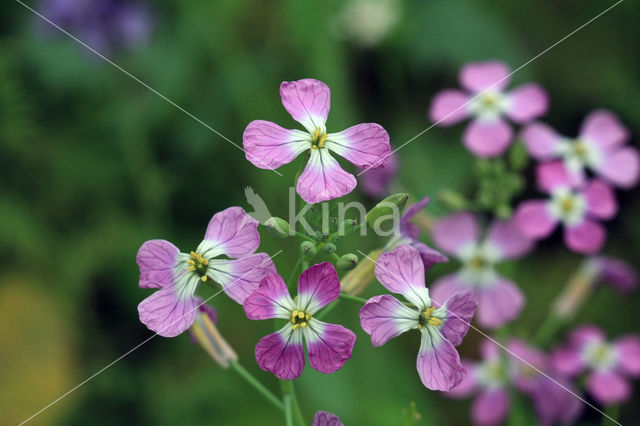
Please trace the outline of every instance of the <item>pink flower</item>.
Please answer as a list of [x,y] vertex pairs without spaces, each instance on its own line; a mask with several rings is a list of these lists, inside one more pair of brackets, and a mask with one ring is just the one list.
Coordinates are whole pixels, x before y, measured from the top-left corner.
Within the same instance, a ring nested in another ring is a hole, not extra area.
[[626,335],[613,342],[608,342],[600,329],[594,326],[588,325],[577,328],[569,336],[568,343],[553,353],[553,362],[556,369],[569,376],[576,376],[585,371],[589,371],[586,381],[587,390],[596,400],[605,405],[623,403],[631,397],[632,389],[627,377],[634,378],[640,377],[640,335]]
[[421,200],[413,204],[406,208],[401,217],[393,237],[386,244],[384,250],[390,251],[401,245],[408,245],[418,250],[423,261],[424,267],[428,268],[434,264],[445,262],[449,260],[445,255],[418,240],[420,232],[420,228],[410,221],[429,203],[429,197],[426,197]]
[[521,136],[529,152],[535,158],[542,161],[562,159],[569,170],[581,179],[587,169],[614,185],[621,187],[628,188],[636,184],[640,175],[640,156],[637,150],[625,145],[629,138],[629,130],[622,125],[614,114],[605,110],[596,110],[589,114],[585,119],[581,127],[579,135],[574,139],[562,136],[549,126],[541,122],[532,123],[522,131]]
[[592,257],[588,260],[589,264],[594,268],[598,281],[609,284],[623,294],[628,294],[636,290],[638,285],[638,278],[636,270],[626,262],[621,259],[603,255],[597,255]]
[[[551,424],[555,422],[569,423],[576,418],[581,409],[581,401],[564,388],[570,389],[573,393],[572,385],[564,378],[553,372],[551,377],[548,357],[538,350],[516,339],[511,339],[507,345],[507,350],[501,353],[497,345],[491,340],[484,340],[480,348],[482,361],[463,360],[463,364],[469,373],[459,385],[450,390],[446,395],[456,398],[476,395],[471,408],[471,417],[474,424],[486,426],[499,424],[506,420],[511,404],[509,393],[509,387],[514,386],[521,392],[532,397],[538,420],[543,424]],[[543,374],[549,375],[550,379]]]
[[360,188],[363,193],[373,198],[383,198],[389,195],[391,185],[397,174],[398,162],[397,155],[392,153],[388,158],[388,162],[386,166],[373,169],[362,169],[362,173],[359,177],[360,183]]
[[432,285],[432,299],[438,303],[442,303],[454,293],[466,290],[474,291],[478,300],[478,308],[477,317],[478,323],[487,328],[497,328],[517,318],[525,304],[525,297],[516,284],[500,275],[495,268],[496,263],[506,260],[520,258],[532,249],[532,240],[523,235],[513,221],[500,221],[492,224],[484,237],[481,237],[476,217],[470,213],[459,213],[438,221],[433,231],[434,240],[439,247],[458,258],[464,266],[456,273],[442,277]]
[[294,160],[300,153],[309,152],[309,162],[297,182],[297,192],[307,203],[317,203],[344,196],[353,190],[356,185],[355,177],[343,170],[336,160],[331,156],[330,151],[343,157],[358,167],[382,167],[386,165],[390,151],[389,136],[383,127],[374,123],[358,124],[338,133],[327,133],[325,126],[330,107],[330,91],[326,84],[314,79],[304,79],[292,82],[283,82],[280,87],[280,93],[283,105],[292,117],[306,128],[306,132],[298,130],[287,130],[272,122],[260,120],[251,121],[243,133],[243,142],[247,159],[257,167],[265,169],[275,169]]
[[467,91],[448,89],[437,94],[433,100],[429,112],[430,120],[442,126],[450,126],[471,116],[472,120],[465,130],[463,140],[466,147],[477,156],[486,157],[494,157],[504,153],[513,138],[513,129],[504,118],[505,116],[517,123],[528,122],[542,115],[548,110],[548,95],[538,84],[530,83],[519,86],[510,92],[504,91],[509,82],[510,71],[507,65],[497,60],[467,64],[462,69],[459,76],[460,85]]
[[324,262],[306,269],[300,276],[298,282],[298,296],[295,300],[291,298],[286,285],[280,275],[274,273],[267,276],[256,291],[245,300],[243,307],[248,318],[254,320],[278,318],[289,320],[280,330],[264,337],[256,344],[255,353],[258,364],[263,370],[271,372],[283,380],[292,380],[300,376],[304,368],[305,358],[302,344],[303,336],[306,341],[310,364],[315,369],[324,373],[333,373],[341,368],[351,357],[356,338],[355,334],[342,326],[323,322],[313,317],[320,309],[336,299],[340,293],[340,284],[337,273],[331,264]]
[[[258,286],[267,273],[274,272],[275,268],[269,256],[264,253],[253,254],[260,244],[260,237],[257,230],[258,222],[253,219],[240,207],[231,207],[214,215],[207,228],[204,239],[199,245],[197,249],[189,254],[181,253],[175,245],[165,240],[147,240],[139,249],[136,260],[140,270],[139,287],[144,288],[154,288],[158,290],[138,305],[140,320],[151,330],[165,337],[173,337],[179,335],[193,324],[198,304],[195,293],[199,283],[210,279],[220,284],[225,293],[238,303],[242,303]],[[215,259],[221,255],[225,255],[232,259]]]
[[312,426],[344,426],[344,424],[340,421],[339,417],[334,414],[324,411],[317,411],[313,419]]
[[439,308],[433,307],[424,279],[424,267],[418,251],[410,246],[401,246],[390,252],[382,253],[376,262],[375,274],[382,285],[392,292],[402,294],[412,307],[406,305],[390,295],[381,295],[370,298],[360,311],[361,326],[371,337],[373,346],[381,346],[392,338],[412,329],[418,329],[421,334],[421,342],[417,362],[417,370],[423,384],[429,389],[446,391],[459,384],[466,373],[462,365],[455,347],[461,343],[467,332],[477,304],[474,293],[469,291],[457,293],[450,298]]
[[524,234],[535,239],[547,238],[560,222],[564,228],[564,239],[567,246],[573,251],[590,254],[600,251],[606,239],[606,229],[596,220],[605,220],[613,218],[617,212],[618,207],[614,192],[610,186],[599,180],[595,179],[589,182],[581,183],[570,174],[562,162],[558,161],[538,165],[537,176],[538,184],[542,190],[550,195],[549,200],[541,200],[525,201],[519,205],[515,214],[515,219]]

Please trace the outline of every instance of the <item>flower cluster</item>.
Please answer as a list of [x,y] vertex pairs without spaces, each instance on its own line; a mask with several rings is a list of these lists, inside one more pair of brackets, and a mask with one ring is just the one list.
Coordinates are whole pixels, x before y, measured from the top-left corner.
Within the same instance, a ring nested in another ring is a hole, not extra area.
[[[202,283],[214,286],[241,305],[248,320],[275,320],[276,331],[261,338],[254,347],[257,366],[282,380],[282,400],[252,378],[247,379],[291,420],[299,414],[291,383],[304,372],[306,350],[311,368],[329,375],[338,372],[352,357],[357,335],[347,327],[322,320],[341,299],[360,304],[359,323],[375,348],[402,334],[416,329],[421,336],[416,365],[419,379],[425,387],[456,398],[475,394],[471,416],[475,424],[497,425],[506,419],[513,398],[530,398],[540,423],[571,422],[581,414],[581,390],[574,378],[588,370],[587,391],[603,405],[625,402],[631,395],[627,377],[640,377],[640,336],[625,336],[609,344],[595,327],[580,328],[570,335],[568,343],[551,352],[545,352],[546,338],[565,323],[600,282],[609,282],[624,293],[638,286],[635,271],[624,261],[600,254],[607,234],[601,221],[612,219],[619,211],[613,186],[629,187],[638,180],[638,154],[634,148],[622,146],[629,134],[611,113],[597,111],[588,117],[576,141],[560,137],[543,123],[531,123],[520,133],[530,155],[542,162],[536,166],[536,183],[547,199],[522,201],[511,218],[511,205],[488,219],[482,203],[467,202],[463,195],[450,193],[445,199],[456,202],[455,212],[436,220],[423,211],[430,199],[426,196],[399,213],[408,200],[408,194],[391,194],[359,219],[317,218],[317,211],[331,211],[328,202],[350,193],[357,185],[355,177],[344,169],[331,154],[338,154],[370,176],[361,180],[363,191],[376,199],[386,194],[398,168],[385,128],[375,123],[358,124],[338,133],[328,133],[326,126],[330,105],[330,88],[316,79],[282,82],[279,95],[287,112],[306,129],[291,131],[269,121],[254,120],[244,129],[243,142],[247,160],[261,169],[275,169],[304,155],[307,159],[296,179],[296,192],[307,204],[303,210],[314,226],[299,232],[278,216],[262,221],[265,230],[277,238],[297,238],[301,241],[298,261],[285,282],[268,254],[256,252],[260,244],[259,224],[240,207],[232,207],[213,215],[202,242],[192,251],[184,253],[167,240],[147,240],[139,250],[140,287],[158,290],[139,304],[140,321],[161,336],[173,337],[187,330],[222,367],[231,367],[246,379],[251,374],[238,365],[238,357],[216,328],[217,312],[195,294]],[[515,133],[505,119],[526,124],[544,114],[549,106],[546,92],[536,84],[526,84],[508,92],[504,90],[511,74],[504,64],[493,61],[464,66],[459,80],[467,92],[447,90],[434,97],[429,114],[434,122],[447,126],[468,117],[473,118],[462,139],[469,150],[480,157],[481,168],[494,160],[498,184],[519,175],[520,169],[505,173],[502,159],[487,160],[505,153]],[[536,240],[550,236],[558,224],[563,226],[565,244],[575,252],[591,254],[553,307],[561,306],[540,327],[535,346],[508,335],[508,325],[520,317],[528,298],[501,265],[522,258],[533,250]],[[356,254],[338,254],[341,241],[359,229],[378,230],[378,221],[390,215],[395,219],[389,239],[360,262]],[[461,359],[457,349],[471,327],[485,336],[480,361]],[[445,253],[460,263],[458,271],[440,277],[427,289],[425,274],[432,266],[449,261]],[[338,416],[318,410],[313,425],[343,425]],[[356,296],[375,280],[388,292],[364,299]],[[421,230],[430,231],[436,251],[419,239]],[[477,327],[490,331],[502,329],[500,343]],[[314,262],[319,254],[331,260]],[[338,271],[351,271],[341,279]],[[292,296],[297,277],[297,295]]]

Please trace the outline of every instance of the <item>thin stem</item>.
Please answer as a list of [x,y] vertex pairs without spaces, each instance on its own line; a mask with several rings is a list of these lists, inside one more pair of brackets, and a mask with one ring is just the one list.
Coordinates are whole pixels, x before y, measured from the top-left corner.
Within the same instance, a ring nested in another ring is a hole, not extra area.
[[532,343],[533,343],[537,346],[543,347],[546,346],[559,329],[564,325],[564,321],[556,315],[550,313],[539,327],[537,332],[532,339]]
[[301,265],[303,261],[303,257],[299,257],[291,271],[286,281],[287,286],[290,288],[292,283],[292,281],[295,277],[296,272]]
[[317,243],[317,240],[304,234],[294,230],[293,232],[295,236],[301,239],[312,242],[313,244]]
[[339,296],[339,299],[348,301],[354,303],[362,305],[364,305],[367,301],[368,300],[360,297],[349,295],[345,293],[341,293]]
[[285,403],[285,420],[287,421],[287,425],[296,426],[304,426],[305,424],[299,404],[296,395],[293,381],[280,380],[281,389]]
[[607,426],[618,421],[620,409],[620,405],[616,404],[612,404],[605,407],[605,412],[606,416],[603,416],[601,424],[604,426],[607,425]]
[[277,408],[282,411],[285,407],[282,401],[260,382],[247,370],[240,364],[236,361],[230,361],[230,368],[243,378],[252,386],[263,396]]

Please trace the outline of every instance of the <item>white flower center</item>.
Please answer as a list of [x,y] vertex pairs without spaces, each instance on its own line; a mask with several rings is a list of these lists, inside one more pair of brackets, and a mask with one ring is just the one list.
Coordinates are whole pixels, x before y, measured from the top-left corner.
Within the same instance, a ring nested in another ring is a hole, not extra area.
[[472,101],[469,106],[469,110],[471,114],[481,119],[490,121],[491,120],[495,120],[507,110],[510,102],[508,96],[498,91],[486,91]]
[[613,346],[605,342],[593,342],[586,344],[583,350],[583,357],[587,364],[594,369],[609,369],[615,366],[617,359],[617,352]]
[[493,283],[496,277],[494,265],[500,258],[499,250],[494,246],[486,242],[480,245],[474,243],[462,248],[460,252],[460,257],[464,264],[461,274],[463,279],[467,282],[473,285],[480,286]]
[[567,188],[560,188],[553,191],[549,205],[548,204],[551,215],[567,225],[573,225],[579,223],[582,219],[586,210],[586,201],[583,195]]
[[558,144],[557,153],[562,156],[568,168],[573,171],[579,171],[586,167],[594,168],[599,164],[601,156],[599,151],[596,145],[584,139],[564,139]]
[[480,383],[487,387],[501,387],[507,382],[507,370],[501,359],[494,359],[496,360],[486,361],[479,365],[476,371],[476,377]]

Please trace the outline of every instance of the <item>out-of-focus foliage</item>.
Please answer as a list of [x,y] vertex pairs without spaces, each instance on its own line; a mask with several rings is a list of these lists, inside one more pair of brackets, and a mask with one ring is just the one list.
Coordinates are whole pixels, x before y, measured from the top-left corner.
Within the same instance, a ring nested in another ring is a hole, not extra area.
[[[249,185],[281,216],[298,162],[280,169],[286,177],[252,167],[240,150],[47,24],[17,2],[7,1],[0,19],[0,248],[1,267],[0,352],[1,423],[16,423],[151,336],[137,318],[136,304],[149,293],[137,288],[136,250],[148,238],[167,238],[187,251],[199,242],[211,214],[230,205],[245,205],[244,188]],[[290,127],[296,126],[279,103],[278,86],[284,80],[314,77],[327,83],[333,92],[329,128],[341,129],[355,123],[372,120],[386,127],[396,147],[427,128],[426,112],[431,96],[444,87],[456,87],[457,70],[468,60],[500,59],[517,68],[603,10],[611,2],[575,0],[551,1],[439,0],[390,2],[398,18],[377,44],[364,45],[339,30],[345,23],[343,1],[273,1],[225,0],[206,2],[158,0],[150,4],[155,23],[147,45],[107,53],[117,64],[240,145],[245,125],[254,118],[268,119]],[[185,336],[174,339],[154,338],[61,401],[40,424],[281,424],[271,407],[230,372],[219,368]],[[547,88],[552,99],[547,121],[564,134],[575,134],[582,117],[595,107],[612,108],[633,131],[635,145],[640,134],[639,3],[626,1],[515,74],[515,82],[536,80]],[[352,359],[338,374],[327,376],[307,368],[298,383],[300,401],[309,419],[316,408],[337,412],[346,424],[401,424],[413,402],[423,424],[462,424],[468,422],[468,402],[452,401],[423,388],[415,372],[416,335],[408,334],[381,348],[372,348],[357,320],[357,308],[344,304],[331,312],[332,322],[342,321],[359,335]],[[461,145],[459,128],[434,128],[400,150],[400,179],[405,189],[419,198],[446,188],[465,191],[473,186],[472,158]],[[529,297],[522,318],[511,327],[517,335],[528,336],[546,316],[548,304],[580,261],[555,240],[548,240],[525,262],[507,266]],[[219,328],[251,371],[277,390],[272,376],[259,370],[253,356],[253,345],[271,326],[248,321],[236,304],[222,297],[212,300],[220,312]],[[638,294],[625,298],[604,287],[580,315],[579,321],[596,321],[612,336],[637,329]],[[637,265],[640,259],[639,190],[618,193],[623,213],[609,225],[607,251]],[[264,235],[262,249],[274,254],[280,247],[297,254],[297,244]],[[460,352],[473,358],[480,336],[471,331]],[[620,421],[639,418],[638,406],[623,406]],[[428,281],[455,268],[454,264],[432,267]],[[283,276],[295,259],[282,256],[275,260]],[[595,422],[599,415],[586,409],[582,422]],[[429,208],[435,215],[446,211],[436,201]]]

